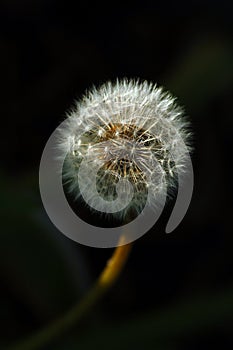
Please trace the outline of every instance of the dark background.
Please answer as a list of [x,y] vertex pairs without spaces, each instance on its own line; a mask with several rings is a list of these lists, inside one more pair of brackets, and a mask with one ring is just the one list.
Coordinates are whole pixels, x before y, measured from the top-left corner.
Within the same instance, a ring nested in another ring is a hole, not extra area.
[[233,349],[233,288],[232,175],[233,107],[232,96],[233,76],[232,1],[156,1],[124,3],[114,2],[104,6],[97,2],[93,7],[89,2],[44,0],[2,0],[0,4],[0,57],[1,115],[1,168],[0,172],[1,214],[0,274],[1,348],[30,334],[63,313],[79,299],[91,285],[112,253],[111,249],[96,249],[79,245],[60,234],[50,222],[41,203],[38,185],[38,171],[41,154],[48,137],[63,119],[74,98],[79,98],[88,88],[119,77],[148,79],[163,86],[177,96],[192,121],[195,150],[193,157],[195,184],[192,202],[186,215],[179,227],[168,236],[164,232],[172,204],[164,212],[160,220],[151,231],[135,242],[129,261],[117,284],[81,323],[46,349],[66,350],[81,349],[155,349],[159,350],[188,349]]

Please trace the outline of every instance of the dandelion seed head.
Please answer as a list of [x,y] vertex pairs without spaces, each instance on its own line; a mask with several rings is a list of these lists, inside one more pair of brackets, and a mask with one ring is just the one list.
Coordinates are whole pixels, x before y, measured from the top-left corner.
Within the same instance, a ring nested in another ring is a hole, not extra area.
[[[117,198],[117,185],[120,179],[127,179],[133,185],[134,195],[130,203],[120,215],[126,215],[128,210],[132,207],[140,213],[147,198],[148,190],[152,195],[150,197],[151,205],[156,206],[159,202],[160,195],[168,188],[170,194],[175,184],[177,170],[185,172],[185,163],[189,142],[188,123],[181,108],[176,103],[175,98],[161,88],[146,81],[142,82],[125,79],[114,83],[109,82],[103,85],[98,89],[94,88],[84,96],[82,100],[75,103],[74,107],[67,115],[67,128],[62,130],[59,146],[61,153],[66,155],[63,173],[64,179],[68,183],[69,189],[77,199],[80,195],[78,177],[79,168],[83,159],[88,156],[89,160],[86,175],[87,179],[94,165],[103,160],[104,164],[98,169],[96,180],[96,188],[99,196],[110,202]],[[91,191],[88,195],[90,205],[99,200]],[[90,191],[87,185],[86,192]],[[188,147],[184,149],[184,143]]]

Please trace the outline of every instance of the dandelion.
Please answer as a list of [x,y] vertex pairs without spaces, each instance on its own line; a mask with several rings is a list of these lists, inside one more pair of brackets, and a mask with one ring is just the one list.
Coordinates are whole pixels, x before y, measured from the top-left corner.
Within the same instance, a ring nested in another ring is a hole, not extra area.
[[[107,229],[106,236],[104,230],[94,227],[94,243],[100,239],[95,246],[102,247],[116,247],[115,251],[95,283],[81,300],[62,316],[12,348],[14,350],[24,349],[33,350],[43,348],[53,341],[57,336],[66,331],[84,316],[116,281],[122,270],[131,250],[132,242],[143,234],[147,222],[142,221],[147,214],[142,218],[141,211],[148,207],[156,208],[158,204],[164,205],[168,188],[170,194],[175,186],[177,176],[180,183],[182,173],[187,169],[191,170],[191,175],[188,189],[184,196],[177,194],[184,202],[184,206],[179,204],[180,213],[175,212],[175,224],[182,219],[191,198],[192,190],[192,168],[189,156],[189,139],[188,124],[183,115],[182,109],[176,104],[175,99],[161,88],[147,82],[132,81],[124,79],[113,84],[109,82],[98,89],[93,88],[81,101],[77,102],[68,115],[67,122],[63,122],[61,127],[56,129],[48,141],[42,156],[40,171],[40,187],[45,206],[58,227],[67,227],[65,214],[68,218],[68,229],[74,229],[70,222],[74,222],[74,217],[64,203],[64,193],[61,180],[62,166],[64,179],[77,200],[81,195],[91,208],[103,213],[115,213],[125,219],[127,215],[133,211],[140,214],[136,219],[129,223],[127,229],[132,226],[136,232],[124,232],[125,227],[120,228],[120,237],[114,229]],[[92,227],[80,225],[78,234],[82,237],[81,242],[86,242],[86,235],[93,246]],[[154,211],[152,220],[148,215],[149,226],[154,223]],[[58,206],[54,205],[54,201],[58,201]],[[68,236],[74,238],[73,232]],[[57,138],[59,133],[59,143]]]
[[[62,154],[66,156],[63,175],[70,191],[76,199],[83,195],[90,207],[106,213],[115,211],[124,218],[132,209],[138,213],[142,210],[146,200],[150,201],[150,205],[156,208],[160,201],[161,196],[168,188],[168,193],[171,195],[175,186],[176,174],[185,170],[186,150],[183,145],[189,141],[188,124],[184,117],[182,108],[177,105],[175,99],[161,88],[146,81],[142,82],[124,79],[115,83],[108,82],[98,89],[94,88],[84,96],[82,100],[75,103],[73,108],[68,114],[67,127],[61,130],[60,150]],[[117,208],[117,185],[121,178],[126,180],[133,186],[133,196],[125,190],[127,205],[123,206],[123,210],[111,209],[111,205],[118,209],[122,207],[119,203]],[[82,161],[88,157],[88,162],[82,173],[82,178],[85,183],[84,190],[80,192],[80,179],[79,172]],[[96,168],[95,181],[90,177]]]

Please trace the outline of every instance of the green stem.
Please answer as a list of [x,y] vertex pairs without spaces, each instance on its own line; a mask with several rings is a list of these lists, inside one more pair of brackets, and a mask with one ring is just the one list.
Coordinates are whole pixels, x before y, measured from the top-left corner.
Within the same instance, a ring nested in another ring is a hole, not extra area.
[[87,293],[82,300],[63,316],[62,316],[46,327],[40,330],[20,343],[8,348],[8,350],[29,350],[42,349],[42,347],[49,344],[54,339],[61,335],[77,323],[107,291],[115,282],[120,274],[126,262],[130,252],[132,244],[125,245],[122,245],[117,247],[94,285]]

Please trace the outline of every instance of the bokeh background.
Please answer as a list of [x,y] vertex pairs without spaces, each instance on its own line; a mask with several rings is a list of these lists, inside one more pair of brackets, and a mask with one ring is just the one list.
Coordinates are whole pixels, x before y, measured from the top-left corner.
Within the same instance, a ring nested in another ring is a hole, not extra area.
[[233,349],[233,243],[232,220],[233,194],[232,177],[233,115],[232,89],[233,83],[232,1],[146,1],[126,3],[112,2],[107,5],[67,0],[1,0],[0,7],[1,160],[0,178],[1,210],[0,279],[1,283],[0,302],[1,324],[0,349],[4,348],[50,322],[70,308],[90,287],[112,253],[112,249],[97,249],[79,245],[59,233],[49,220],[42,206],[38,184],[38,171],[41,154],[46,141],[52,132],[64,118],[66,109],[90,87],[118,77],[140,78],[156,82],[176,95],[192,121],[195,150],[193,157],[195,184],[192,202],[182,223],[172,234],[166,235],[164,231],[173,203],[169,204],[159,221],[151,231],[135,242],[131,256],[117,284],[80,324],[45,349],[67,350],[80,349],[155,349],[160,350]]

